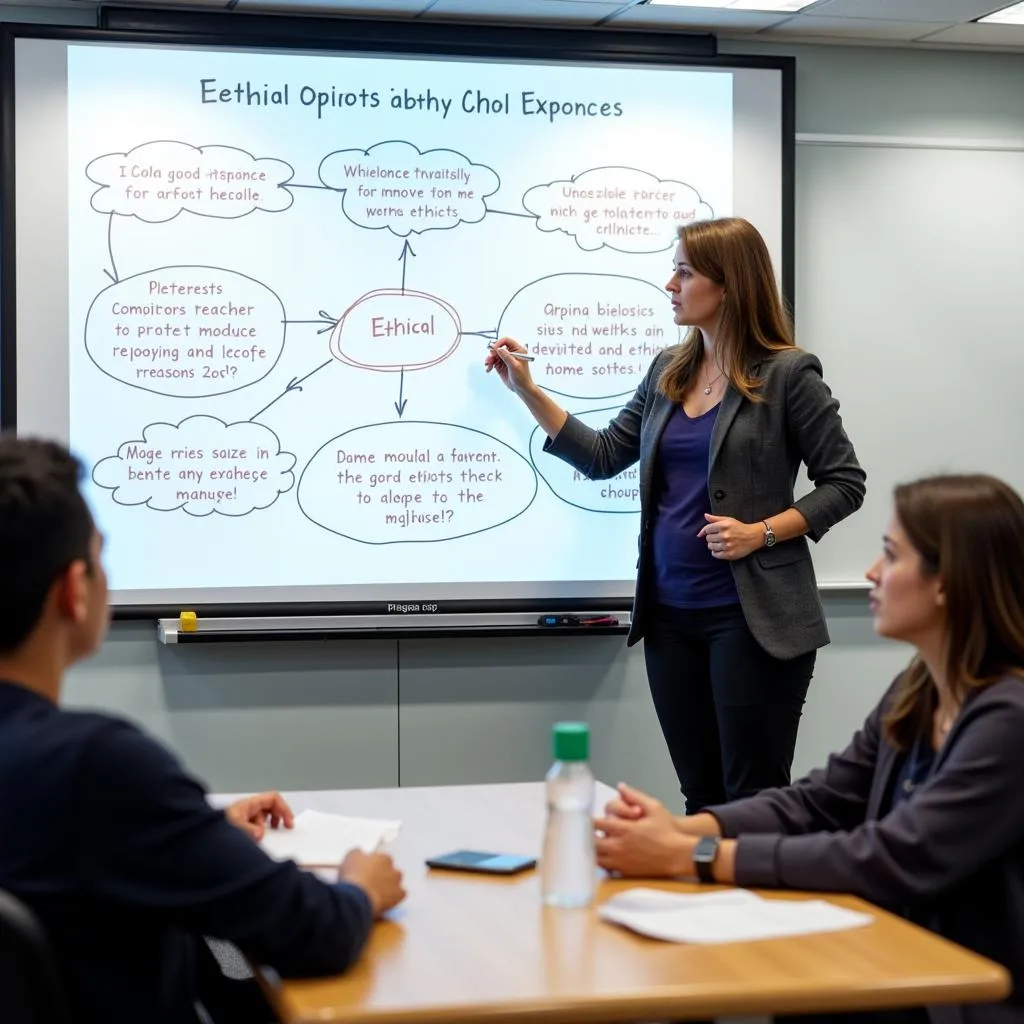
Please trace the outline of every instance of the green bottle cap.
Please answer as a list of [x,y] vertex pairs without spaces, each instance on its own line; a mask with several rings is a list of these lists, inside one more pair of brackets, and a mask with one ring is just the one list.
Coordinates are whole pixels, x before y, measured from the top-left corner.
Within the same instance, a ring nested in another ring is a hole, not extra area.
[[556,761],[571,762],[587,761],[589,756],[589,727],[586,723],[561,722],[553,725],[553,745],[554,757]]

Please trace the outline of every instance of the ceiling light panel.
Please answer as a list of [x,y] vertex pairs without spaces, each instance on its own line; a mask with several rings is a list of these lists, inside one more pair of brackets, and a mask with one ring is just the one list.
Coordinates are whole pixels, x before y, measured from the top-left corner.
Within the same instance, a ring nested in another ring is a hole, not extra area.
[[695,7],[709,9],[782,13],[795,13],[818,1],[816,0],[648,0],[649,6]]
[[1011,24],[1020,25],[1024,24],[1024,2],[1020,2],[978,19],[979,23],[1000,24]]

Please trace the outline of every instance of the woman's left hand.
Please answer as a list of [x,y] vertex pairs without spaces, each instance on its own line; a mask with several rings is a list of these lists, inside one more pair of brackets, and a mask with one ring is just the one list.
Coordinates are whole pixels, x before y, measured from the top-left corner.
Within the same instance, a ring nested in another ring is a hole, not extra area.
[[729,561],[741,559],[763,546],[765,533],[763,524],[746,524],[732,518],[705,514],[707,524],[697,535],[706,540],[709,550],[713,557]]
[[693,851],[698,840],[696,836],[685,835],[678,830],[670,817],[647,817],[633,821],[615,817],[606,817],[595,820],[595,851],[598,865],[608,871],[630,877],[672,877],[693,874]]

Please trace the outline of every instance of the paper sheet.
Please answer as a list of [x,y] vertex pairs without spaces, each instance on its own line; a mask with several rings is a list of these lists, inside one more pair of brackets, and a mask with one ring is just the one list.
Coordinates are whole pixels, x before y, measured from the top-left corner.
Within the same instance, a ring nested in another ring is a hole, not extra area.
[[267,829],[261,844],[268,855],[277,860],[291,859],[302,865],[333,866],[339,864],[349,850],[357,848],[370,852],[397,837],[401,824],[397,821],[339,816],[312,810],[305,810],[296,815],[293,829]]
[[873,916],[838,907],[823,900],[768,900],[748,891],[738,889],[695,894],[684,894],[646,888],[634,888],[616,896],[597,909],[600,918],[660,940],[701,944],[714,944],[763,940],[851,929],[872,923]]

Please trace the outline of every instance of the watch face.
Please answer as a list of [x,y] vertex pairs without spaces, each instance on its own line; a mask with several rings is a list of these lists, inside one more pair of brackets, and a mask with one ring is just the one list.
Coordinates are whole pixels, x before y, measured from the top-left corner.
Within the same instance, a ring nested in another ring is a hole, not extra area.
[[692,855],[695,863],[710,863],[714,860],[718,850],[719,842],[717,838],[711,837],[702,837],[696,844]]

